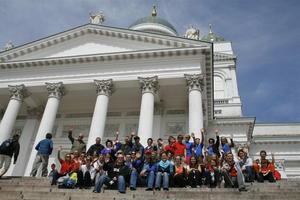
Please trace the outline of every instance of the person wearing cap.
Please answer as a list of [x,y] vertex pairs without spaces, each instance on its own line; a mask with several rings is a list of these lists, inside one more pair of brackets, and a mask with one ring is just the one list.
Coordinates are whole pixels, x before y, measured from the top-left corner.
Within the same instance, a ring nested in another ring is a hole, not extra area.
[[132,147],[132,151],[139,152],[142,156],[143,158],[144,152],[144,148],[142,144],[140,142],[140,138],[139,136],[135,136],[134,139],[134,143]]
[[[19,140],[19,136],[18,134],[14,134],[13,137],[3,142],[0,147],[0,178],[6,173],[10,166],[12,157],[14,154],[14,160],[13,164],[17,164],[16,163],[19,153],[20,145],[18,141]],[[1,170],[2,168],[2,172]]]
[[73,132],[73,131],[71,128],[68,133],[68,137],[72,144],[71,151],[72,154],[76,149],[79,153],[87,151],[86,150],[86,145],[84,141],[83,140],[84,136],[83,133],[80,133],[77,139],[73,138],[72,134]]

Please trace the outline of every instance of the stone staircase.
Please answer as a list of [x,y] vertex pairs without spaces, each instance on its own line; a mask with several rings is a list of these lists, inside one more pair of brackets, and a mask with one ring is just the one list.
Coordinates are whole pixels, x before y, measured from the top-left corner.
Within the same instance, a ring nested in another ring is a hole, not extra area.
[[139,188],[135,191],[127,190],[126,194],[120,194],[115,190],[103,190],[102,193],[97,194],[92,192],[92,189],[87,190],[79,189],[58,189],[57,186],[50,186],[48,179],[42,178],[18,177],[3,177],[0,181],[0,200],[15,200],[19,199],[30,200],[76,200],[99,199],[104,200],[113,199],[117,200],[134,199],[150,200],[177,199],[185,199],[222,200],[242,200],[240,199],[251,200],[259,199],[268,200],[300,200],[300,179],[283,180],[275,183],[255,183],[248,186],[248,192],[238,192],[237,189],[219,188],[212,189],[206,188],[170,188],[170,191],[147,191],[143,188]]

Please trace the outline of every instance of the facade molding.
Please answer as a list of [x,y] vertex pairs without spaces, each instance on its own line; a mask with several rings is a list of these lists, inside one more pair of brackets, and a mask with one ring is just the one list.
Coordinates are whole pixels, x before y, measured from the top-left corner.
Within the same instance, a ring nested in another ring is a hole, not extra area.
[[203,47],[207,47],[211,46],[211,43],[206,42],[199,40],[192,40],[175,36],[171,36],[156,34],[133,30],[118,28],[92,24],[86,24],[48,37],[26,44],[22,45],[0,53],[0,62],[6,62],[17,57],[37,51],[66,41],[88,34],[96,34],[123,39],[143,42],[148,43],[164,45],[167,47],[183,47],[181,48],[197,46]]
[[24,60],[12,61],[0,63],[0,70],[5,69],[11,69],[28,67],[45,66],[68,64],[75,64],[80,63],[80,64],[96,62],[100,61],[104,62],[105,61],[109,61],[118,60],[116,61],[131,59],[152,58],[163,57],[182,56],[195,55],[200,53],[204,54],[210,49],[199,47],[193,47],[189,48],[184,48],[162,49],[135,51],[131,51],[111,53],[106,53],[89,55],[79,56],[71,56],[52,58],[34,59]]
[[237,57],[234,55],[222,53],[216,52],[214,52],[214,61],[218,62],[223,61],[236,61]]

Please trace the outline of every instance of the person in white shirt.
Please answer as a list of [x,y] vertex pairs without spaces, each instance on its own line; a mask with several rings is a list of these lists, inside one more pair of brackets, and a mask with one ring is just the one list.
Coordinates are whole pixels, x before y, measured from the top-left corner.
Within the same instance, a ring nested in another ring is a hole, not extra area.
[[238,162],[244,175],[246,183],[247,182],[253,182],[254,180],[253,160],[249,157],[248,157],[246,152],[242,149],[241,148],[238,152]]
[[78,174],[78,187],[80,188],[84,188],[88,189],[89,188],[93,185],[95,178],[96,174],[96,170],[93,165],[92,161],[92,157],[90,157],[88,156],[84,165],[81,165]]

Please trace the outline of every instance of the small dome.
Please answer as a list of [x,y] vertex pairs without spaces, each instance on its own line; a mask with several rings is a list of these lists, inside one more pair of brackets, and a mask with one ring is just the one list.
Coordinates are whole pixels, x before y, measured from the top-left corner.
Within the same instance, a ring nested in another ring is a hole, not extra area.
[[153,33],[157,33],[167,35],[176,36],[178,35],[176,30],[173,25],[172,25],[167,21],[161,18],[157,17],[157,12],[154,5],[152,12],[152,15],[150,16],[139,19],[135,22],[129,26],[129,29],[143,31]]
[[210,29],[208,34],[209,35],[207,35],[201,38],[203,39],[200,40],[211,42],[219,42],[226,41],[223,37],[219,36],[212,32],[211,24],[210,23],[209,28]]

